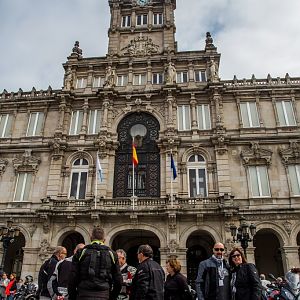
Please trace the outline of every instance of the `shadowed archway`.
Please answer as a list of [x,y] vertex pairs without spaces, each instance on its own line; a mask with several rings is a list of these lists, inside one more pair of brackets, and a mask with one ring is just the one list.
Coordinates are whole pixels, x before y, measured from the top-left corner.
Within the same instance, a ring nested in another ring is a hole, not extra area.
[[113,240],[112,245],[112,250],[123,249],[127,254],[127,263],[132,266],[138,266],[137,253],[138,247],[143,244],[148,244],[152,247],[154,255],[153,258],[156,262],[160,263],[160,253],[159,249],[160,247],[160,243],[159,239],[153,232],[146,230],[138,230],[132,229],[134,230],[128,230],[120,232]]

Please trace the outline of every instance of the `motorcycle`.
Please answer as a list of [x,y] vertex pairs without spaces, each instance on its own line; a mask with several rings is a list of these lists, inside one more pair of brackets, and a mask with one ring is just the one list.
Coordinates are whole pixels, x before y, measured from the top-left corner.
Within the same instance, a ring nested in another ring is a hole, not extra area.
[[36,297],[37,285],[33,283],[33,277],[30,275],[29,275],[25,277],[25,281],[24,283],[16,293],[14,296],[14,300],[36,300]]
[[286,273],[285,278],[286,281],[283,283],[276,283],[276,279],[272,274],[268,274],[275,282],[272,287],[271,285],[269,291],[267,290],[266,298],[264,299],[271,300],[300,300],[300,268],[294,268],[292,269]]

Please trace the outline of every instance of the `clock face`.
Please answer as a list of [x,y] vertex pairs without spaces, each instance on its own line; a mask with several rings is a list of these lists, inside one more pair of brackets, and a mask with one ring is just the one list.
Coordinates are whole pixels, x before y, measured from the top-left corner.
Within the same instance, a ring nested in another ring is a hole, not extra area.
[[143,6],[148,4],[149,2],[149,0],[137,0],[137,4]]

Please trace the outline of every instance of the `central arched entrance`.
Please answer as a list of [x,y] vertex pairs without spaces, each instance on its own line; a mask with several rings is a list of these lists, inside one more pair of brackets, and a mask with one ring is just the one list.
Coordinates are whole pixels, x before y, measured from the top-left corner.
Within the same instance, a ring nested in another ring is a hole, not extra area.
[[111,246],[113,250],[122,249],[127,253],[127,262],[129,265],[137,267],[138,263],[137,256],[137,251],[139,246],[143,244],[148,244],[152,247],[154,254],[153,259],[160,264],[160,243],[159,239],[153,232],[146,230],[132,229],[134,230],[126,230],[119,233],[113,240]]
[[[148,113],[141,112],[139,113],[134,113],[127,116],[119,123],[117,131],[118,135],[119,146],[116,152],[114,175],[114,182],[113,197],[130,197],[133,193],[133,181],[135,185],[135,195],[139,197],[160,197],[160,154],[156,142],[159,136],[159,130],[160,128],[158,120]],[[135,168],[134,180],[133,180],[132,145],[133,141],[135,144],[139,163]]]
[[80,233],[76,232],[72,232],[65,236],[62,242],[62,246],[66,248],[67,250],[67,257],[72,256],[75,248],[78,244],[82,243],[84,244],[85,242],[83,237]]
[[198,267],[200,262],[208,258],[212,255],[212,249],[215,242],[211,235],[207,231],[199,230],[192,233],[187,240],[186,246],[188,250],[187,251],[186,259],[187,263],[187,275],[188,283],[195,289],[195,280],[197,276]]

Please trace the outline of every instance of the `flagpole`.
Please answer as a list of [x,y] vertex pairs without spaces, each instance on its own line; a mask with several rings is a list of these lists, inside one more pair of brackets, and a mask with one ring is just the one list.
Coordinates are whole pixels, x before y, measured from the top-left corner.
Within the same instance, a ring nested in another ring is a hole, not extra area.
[[134,168],[135,170],[134,161],[132,164],[132,171],[133,169],[132,175],[133,173],[132,188],[133,192],[132,193],[132,208],[134,211],[135,207],[135,175]]
[[95,176],[96,174],[95,179],[95,191],[94,195],[95,193],[94,205],[95,211],[97,207],[97,180],[98,182],[97,178],[99,170],[98,169],[98,152],[97,150],[96,157],[96,171]]
[[[171,206],[173,209],[174,204],[173,197],[173,172],[172,168],[170,168],[171,172],[171,177],[170,175],[171,181]],[[170,159],[172,159],[172,148],[171,150],[171,154]]]

